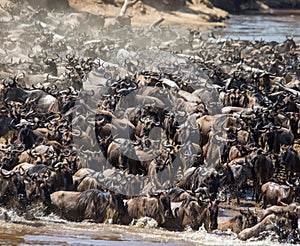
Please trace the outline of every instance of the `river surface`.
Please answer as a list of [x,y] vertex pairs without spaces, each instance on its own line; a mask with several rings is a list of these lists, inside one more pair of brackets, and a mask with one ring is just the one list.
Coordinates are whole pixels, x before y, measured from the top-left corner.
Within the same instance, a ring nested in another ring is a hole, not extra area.
[[260,241],[253,241],[243,242],[238,240],[234,234],[220,232],[208,233],[203,229],[196,232],[191,231],[179,232],[171,232],[160,229],[151,229],[139,228],[132,226],[123,226],[98,224],[87,222],[76,223],[62,220],[52,215],[40,218],[36,222],[14,217],[10,222],[0,223],[0,245],[92,245],[115,246],[119,245],[144,246],[166,245],[175,246],[202,245],[200,246],[209,245],[285,245],[267,239]]
[[300,41],[300,10],[276,10],[272,14],[254,15],[231,15],[229,19],[224,22],[229,26],[222,28],[217,28],[214,32],[216,36],[221,37],[225,37],[234,39],[251,40],[258,40],[262,39],[268,41],[272,41],[283,42],[286,38],[286,36],[290,37],[293,36],[295,41],[299,43]]
[[[70,222],[59,218],[55,215],[51,214],[47,216],[35,216],[35,219],[26,219],[17,215],[14,211],[6,210],[0,210],[0,245],[52,245],[88,245],[111,246],[129,245],[134,246],[156,246],[160,245],[181,246],[197,245],[202,246],[217,245],[221,246],[230,245],[241,245],[258,246],[263,245],[286,246],[291,244],[285,244],[272,240],[271,236],[263,239],[256,239],[245,242],[238,240],[236,234],[229,232],[222,232],[218,231],[210,232],[206,232],[204,228],[201,228],[197,231],[187,230],[183,232],[175,232],[169,231],[159,228],[142,228],[134,226],[125,226],[93,223],[89,222]],[[228,218],[233,216],[231,211],[224,217],[224,211],[221,207],[219,213],[221,213],[223,219]]]
[[[68,222],[60,219],[52,215],[34,220],[27,220],[12,213],[8,221],[0,218],[0,245],[109,245],[126,245],[130,244],[131,246],[140,245],[173,245],[177,246],[190,245],[285,245],[270,240],[242,242],[238,240],[234,234],[217,232],[212,233],[208,233],[203,230],[195,232],[190,231],[180,232],[170,232],[160,229],[148,229],[129,226],[105,225],[86,222],[80,223]],[[287,36],[294,36],[295,41],[300,42],[300,11],[290,10],[288,11],[276,12],[276,15],[236,15],[227,20],[228,27],[213,30],[215,36],[236,39],[258,40],[263,39],[269,41],[283,42]]]

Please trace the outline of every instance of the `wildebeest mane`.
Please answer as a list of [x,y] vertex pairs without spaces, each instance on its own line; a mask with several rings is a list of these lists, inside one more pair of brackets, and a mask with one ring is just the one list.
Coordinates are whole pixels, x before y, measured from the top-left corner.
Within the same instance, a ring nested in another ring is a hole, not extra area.
[[105,212],[107,208],[109,205],[109,193],[104,193],[97,189],[92,189],[85,191],[80,194],[76,201],[81,212],[85,214],[85,218],[91,219],[95,221],[102,222],[104,221],[105,217]]

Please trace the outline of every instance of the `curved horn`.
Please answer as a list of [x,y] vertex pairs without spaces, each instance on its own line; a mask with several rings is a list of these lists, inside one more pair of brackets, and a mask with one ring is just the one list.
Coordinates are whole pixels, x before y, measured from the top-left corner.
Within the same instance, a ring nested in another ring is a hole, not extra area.
[[215,134],[216,135],[212,135],[214,136],[216,140],[220,141],[233,142],[236,140],[232,140],[221,137]]
[[[78,137],[82,136],[82,131],[81,130],[77,128],[78,129],[72,129],[72,135]],[[76,132],[78,133],[75,133]]]
[[174,146],[170,144],[167,144],[167,140],[166,139],[163,143],[163,146],[167,148],[174,148]]
[[21,152],[25,151],[25,145],[21,143],[17,148],[21,147],[21,149],[13,149],[12,152],[15,153],[23,153]]
[[58,168],[61,169],[64,165],[64,163],[62,162],[58,162],[52,166],[54,167],[52,168],[56,168],[54,169]]
[[19,174],[22,176],[24,176],[25,172],[25,171],[24,167],[20,166],[19,170]]
[[103,124],[105,121],[105,117],[101,118],[103,119],[98,120],[88,121],[89,123],[94,124],[95,123],[99,125]]
[[177,111],[177,115],[179,115],[180,117],[184,117],[188,114],[187,113],[186,111]]
[[159,121],[153,124],[156,126],[160,126],[161,122]]
[[5,178],[8,178],[14,175],[15,173],[12,171],[8,171],[4,169],[1,167],[0,170],[1,175]]

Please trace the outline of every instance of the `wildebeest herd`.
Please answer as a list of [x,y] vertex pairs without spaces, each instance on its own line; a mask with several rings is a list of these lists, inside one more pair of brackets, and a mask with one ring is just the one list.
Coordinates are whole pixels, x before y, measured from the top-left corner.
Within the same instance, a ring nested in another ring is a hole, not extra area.
[[[5,13],[1,18],[0,48],[1,78],[0,135],[1,139],[0,198],[1,206],[16,210],[20,214],[25,214],[38,205],[45,214],[53,212],[67,220],[76,221],[90,220],[99,223],[129,224],[135,219],[150,217],[156,220],[160,227],[170,230],[198,229],[203,226],[207,231],[231,229],[242,240],[270,234],[282,241],[299,242],[298,219],[300,215],[298,206],[300,162],[299,145],[300,86],[299,48],[292,38],[287,38],[283,43],[259,41],[247,41],[204,37],[197,31],[179,32],[163,26],[145,29],[134,29],[119,22],[104,27],[104,18],[83,13],[59,13],[14,4],[3,6]],[[220,220],[219,208],[227,204],[241,207],[240,214],[227,220]],[[251,199],[253,207],[246,209],[242,207],[247,196]]]

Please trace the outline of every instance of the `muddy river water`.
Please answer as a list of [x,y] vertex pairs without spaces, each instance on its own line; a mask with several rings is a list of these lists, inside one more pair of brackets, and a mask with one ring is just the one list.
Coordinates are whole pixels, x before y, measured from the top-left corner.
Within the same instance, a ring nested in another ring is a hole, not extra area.
[[124,245],[138,246],[155,245],[172,245],[176,246],[193,245],[279,245],[283,245],[276,242],[272,242],[268,240],[243,242],[238,240],[233,234],[217,232],[212,233],[208,233],[204,230],[200,230],[196,232],[189,231],[181,232],[171,232],[160,229],[148,229],[131,226],[105,225],[86,222],[79,223],[63,221],[50,215],[47,217],[41,218],[37,221],[32,221],[14,218],[11,222],[0,223],[0,233],[1,245],[101,245],[105,246]]
[[278,11],[275,11],[271,14],[263,15],[232,15],[229,19],[225,21],[228,25],[227,27],[223,28],[219,28],[214,31],[218,36],[231,38],[233,39],[254,40],[258,40],[262,39],[268,41],[272,41],[283,42],[286,38],[286,36],[290,37],[293,36],[295,41],[300,42],[300,10],[282,10]]
[[[35,220],[30,219],[26,219],[17,215],[12,211],[5,211],[5,217],[2,212],[0,221],[0,245],[92,245],[115,246],[119,245],[144,246],[167,245],[178,246],[197,245],[201,246],[210,245],[254,245],[286,245],[273,240],[267,237],[262,240],[257,239],[244,242],[237,239],[235,234],[229,232],[222,232],[218,231],[212,232],[208,232],[201,228],[197,231],[188,230],[183,232],[173,232],[158,228],[141,228],[134,226],[126,226],[102,224],[87,222],[71,222],[63,220],[52,214],[45,217],[40,217],[36,216]],[[220,212],[223,213],[221,207]]]
[[[8,220],[0,218],[0,245],[108,245],[129,245],[133,246],[138,245],[176,245],[174,246],[192,245],[284,245],[277,242],[272,242],[267,239],[260,241],[253,241],[243,242],[238,240],[234,234],[217,232],[211,233],[201,230],[194,232],[190,231],[180,232],[171,232],[160,229],[147,229],[130,226],[105,225],[86,222],[80,223],[68,222],[60,219],[52,215],[34,220],[27,220],[11,213]],[[233,16],[226,21],[229,25],[228,27],[214,30],[215,35],[222,37],[246,39],[250,40],[257,39],[272,40],[280,42],[284,41],[287,36],[294,36],[295,41],[300,42],[300,12],[293,10],[276,13],[276,15],[253,15]]]

